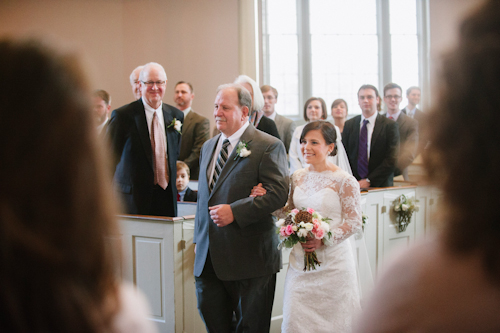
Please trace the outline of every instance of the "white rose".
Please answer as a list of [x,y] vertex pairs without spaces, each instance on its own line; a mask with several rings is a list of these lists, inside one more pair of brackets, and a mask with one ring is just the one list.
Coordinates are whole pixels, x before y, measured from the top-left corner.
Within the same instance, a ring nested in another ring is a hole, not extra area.
[[396,212],[400,211],[400,209],[399,205],[396,205],[394,208],[394,209]]
[[298,236],[301,237],[307,237],[307,236],[309,232],[305,229],[300,229],[297,233]]
[[324,222],[321,222],[321,227],[325,233],[326,234],[330,231],[330,227],[328,223]]
[[305,230],[310,231],[312,231],[313,227],[314,227],[312,223],[305,223]]
[[305,228],[305,223],[304,222],[300,222],[299,225],[300,227]]
[[279,228],[284,225],[285,220],[284,219],[280,219],[276,222],[276,226]]
[[174,129],[178,131],[179,133],[181,130],[182,125],[181,121],[177,120],[175,120]]
[[408,205],[404,204],[403,203],[401,207],[403,211],[407,211],[409,207]]
[[240,152],[240,156],[242,157],[246,157],[250,155],[251,153],[252,152],[245,148],[242,148]]
[[295,233],[298,229],[297,226],[293,225],[295,226],[292,226],[292,229]]

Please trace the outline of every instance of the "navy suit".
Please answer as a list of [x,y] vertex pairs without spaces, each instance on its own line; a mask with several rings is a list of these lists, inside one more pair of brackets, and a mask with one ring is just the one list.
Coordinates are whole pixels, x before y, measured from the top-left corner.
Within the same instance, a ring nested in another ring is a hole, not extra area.
[[149,132],[143,103],[140,99],[113,111],[107,131],[115,158],[114,181],[117,190],[121,192],[125,209],[128,214],[173,216],[177,215],[176,163],[179,153],[181,135],[172,127],[167,128],[175,118],[183,122],[184,117],[183,112],[174,107],[163,103],[162,108],[165,126],[167,145],[169,184],[165,190],[154,184],[153,157]]
[[[384,187],[393,186],[393,180],[399,148],[399,130],[396,122],[378,114],[376,118],[375,124],[371,140],[370,152],[367,177],[370,181],[370,187]],[[358,173],[358,153],[360,129],[361,115],[346,121],[342,135],[342,141],[348,156],[353,175],[359,181],[361,178]]]

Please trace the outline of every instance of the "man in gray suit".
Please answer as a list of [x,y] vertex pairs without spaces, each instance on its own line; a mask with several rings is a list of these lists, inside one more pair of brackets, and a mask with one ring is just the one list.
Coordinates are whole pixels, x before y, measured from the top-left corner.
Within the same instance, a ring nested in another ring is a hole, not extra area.
[[209,138],[209,132],[210,124],[208,119],[193,111],[191,107],[194,96],[194,91],[192,86],[189,82],[179,81],[175,87],[174,99],[177,107],[184,113],[184,123],[182,127],[182,134],[179,160],[185,162],[188,166],[190,170],[192,180],[198,180],[200,151],[202,146]]
[[[199,312],[209,332],[230,332],[233,311],[236,315],[236,332],[269,332],[270,323],[277,273],[280,268],[280,252],[277,248],[278,240],[271,213],[284,206],[287,200],[289,184],[285,147],[280,140],[255,128],[248,120],[249,110],[252,104],[250,93],[240,85],[229,84],[218,87],[214,108],[214,115],[217,128],[222,132],[204,144],[201,151],[197,209],[194,234],[195,254],[194,271]],[[261,182],[267,192],[263,197],[249,197],[253,187]]]
[[400,110],[399,106],[402,99],[402,90],[400,86],[394,83],[389,83],[384,88],[384,101],[387,107],[386,117],[395,121],[399,125],[400,141],[400,151],[395,170],[394,176],[403,175],[405,181],[409,181],[408,171],[408,167],[416,157],[419,139],[418,126],[418,122]]
[[276,113],[275,109],[275,105],[277,102],[278,94],[277,90],[273,87],[269,85],[264,85],[260,88],[263,95],[265,103],[263,109],[264,115],[269,118],[275,121],[280,137],[285,146],[288,155],[291,140],[296,127],[295,121],[283,116]]

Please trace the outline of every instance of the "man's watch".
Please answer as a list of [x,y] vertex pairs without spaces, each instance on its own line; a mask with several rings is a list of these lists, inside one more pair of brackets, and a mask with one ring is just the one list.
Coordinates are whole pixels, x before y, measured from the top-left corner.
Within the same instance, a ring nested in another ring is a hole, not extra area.
[[366,181],[371,184],[371,181],[367,178],[366,177]]

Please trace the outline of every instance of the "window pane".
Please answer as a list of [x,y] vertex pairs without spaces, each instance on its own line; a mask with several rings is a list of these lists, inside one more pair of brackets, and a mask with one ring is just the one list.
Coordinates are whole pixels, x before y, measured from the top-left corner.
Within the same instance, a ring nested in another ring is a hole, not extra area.
[[[349,109],[349,114],[357,114],[361,112],[357,104],[357,91],[361,85],[368,83],[378,85],[378,41],[376,19],[376,0],[341,1],[337,0],[310,0],[311,49],[312,73],[312,88],[313,96],[322,97],[327,104],[329,115],[331,102],[340,97],[347,101]],[[304,96],[305,101],[309,96]]]
[[393,35],[391,39],[392,47],[392,80],[403,88],[403,99],[401,103],[401,108],[405,107],[407,103],[405,90],[411,86],[419,86],[418,51],[417,35]]
[[266,1],[267,7],[267,33],[271,35],[278,34],[297,34],[296,0],[270,0]]
[[269,38],[269,51],[270,55],[269,59],[270,67],[270,85],[277,89],[279,97],[276,106],[276,111],[283,115],[294,115],[298,114],[299,103],[298,86],[298,56],[297,35],[271,35]]
[[417,25],[416,0],[390,0],[390,20],[392,67],[392,81],[400,85],[403,90],[403,99],[400,105],[401,109],[407,105],[406,92],[407,87],[419,85],[418,39],[417,34]]
[[310,0],[310,31],[312,35],[319,34],[353,35],[360,34],[376,34],[376,0]]
[[409,34],[416,35],[417,31],[416,0],[390,0],[389,6],[390,14],[390,34]]

